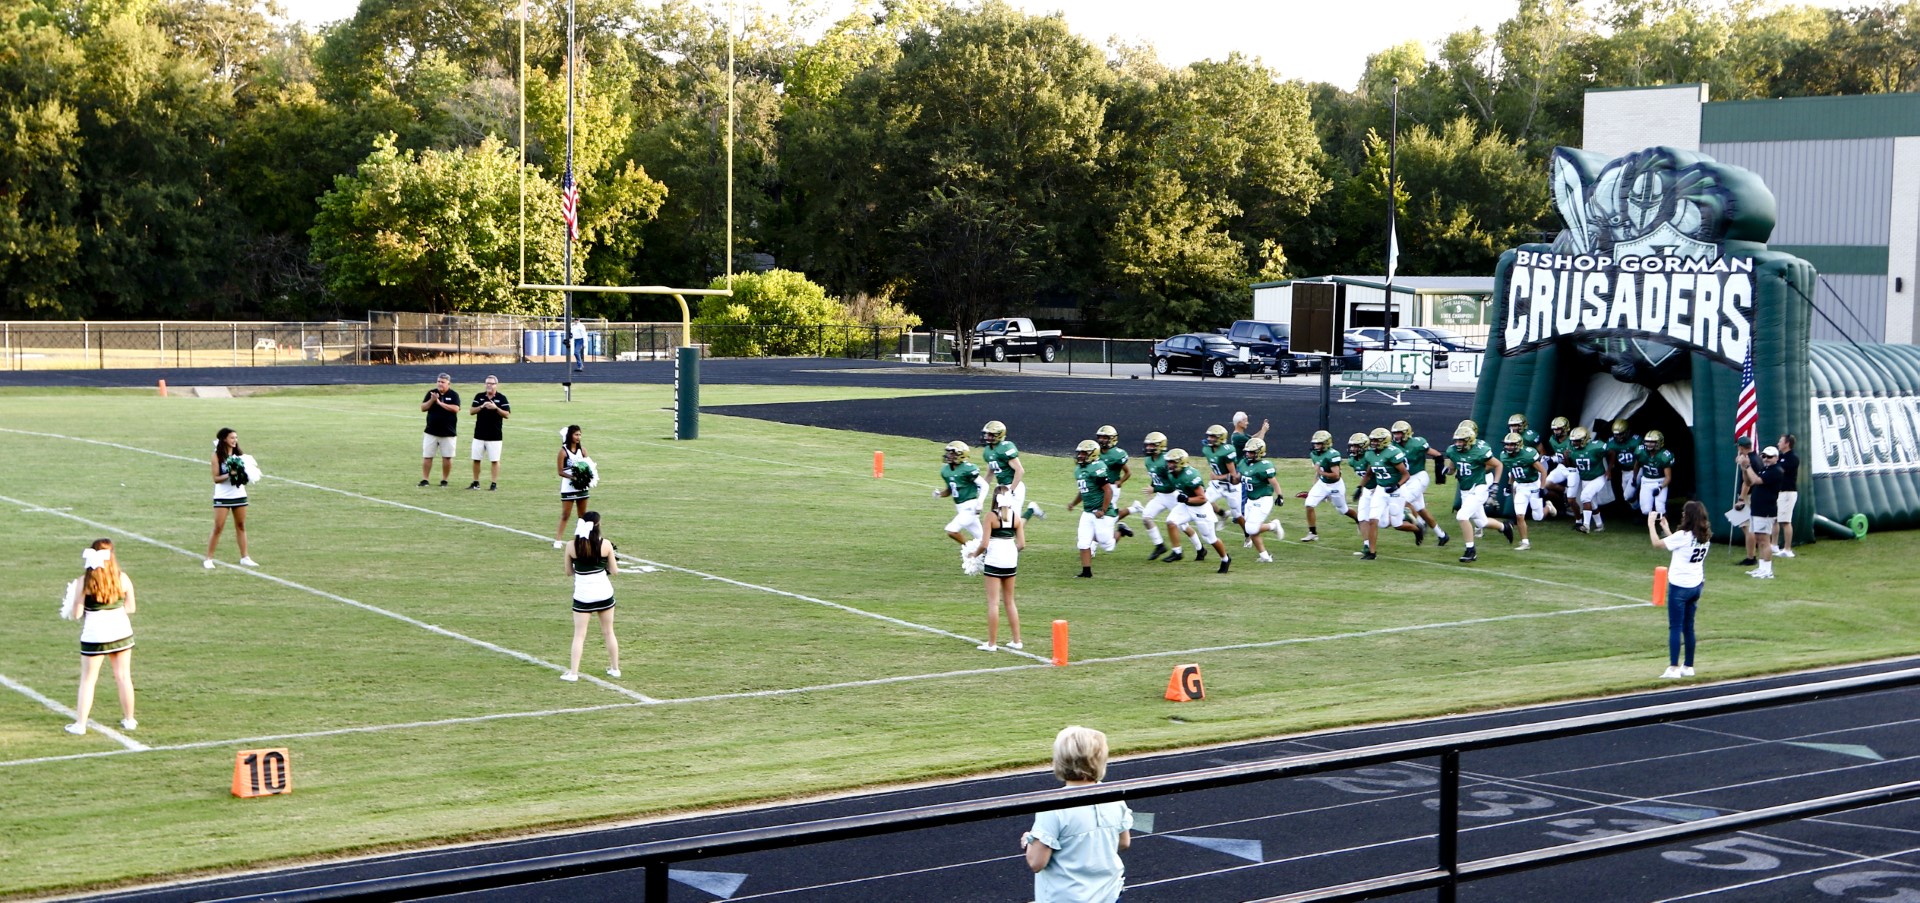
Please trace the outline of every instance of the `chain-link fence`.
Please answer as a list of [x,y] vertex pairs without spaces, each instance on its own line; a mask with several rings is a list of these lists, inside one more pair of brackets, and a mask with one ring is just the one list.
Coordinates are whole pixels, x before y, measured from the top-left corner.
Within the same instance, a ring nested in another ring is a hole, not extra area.
[[[465,364],[563,361],[573,350],[568,332],[558,318],[370,312],[369,320],[328,323],[84,322],[0,321],[0,359],[7,370],[219,367],[339,364]],[[789,356],[913,360],[911,339],[904,328],[846,324],[810,325],[728,325],[695,325],[692,340],[709,357]],[[687,339],[680,323],[618,323],[581,319],[587,333],[584,352],[589,361],[671,360]]]

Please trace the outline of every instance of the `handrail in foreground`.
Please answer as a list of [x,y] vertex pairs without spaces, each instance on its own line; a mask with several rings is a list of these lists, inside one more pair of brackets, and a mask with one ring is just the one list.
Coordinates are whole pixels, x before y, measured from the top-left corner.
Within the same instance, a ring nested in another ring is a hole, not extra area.
[[403,900],[491,889],[643,868],[646,900],[667,900],[669,867],[685,861],[960,824],[1095,803],[1146,798],[1437,756],[1441,758],[1440,861],[1435,868],[1374,878],[1268,898],[1273,903],[1322,903],[1368,899],[1426,889],[1438,890],[1441,901],[1451,901],[1458,883],[1702,836],[1920,797],[1920,780],[1469,862],[1457,861],[1459,753],[1902,688],[1920,685],[1920,668],[1909,669],[1549,721],[1380,744],[1351,750],[1307,754],[1101,784],[744,830],[232,898],[227,902],[264,901]]

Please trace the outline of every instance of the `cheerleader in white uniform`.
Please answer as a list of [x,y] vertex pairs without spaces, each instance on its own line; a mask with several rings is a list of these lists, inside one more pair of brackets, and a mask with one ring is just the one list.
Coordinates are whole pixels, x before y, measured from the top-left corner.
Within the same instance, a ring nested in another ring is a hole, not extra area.
[[1018,650],[1024,648],[1020,636],[1019,617],[1014,595],[1018,558],[1024,546],[1024,521],[1017,513],[1017,496],[1010,486],[994,487],[992,506],[982,517],[983,534],[975,551],[975,555],[982,555],[988,618],[988,640],[976,647],[987,652],[997,651],[997,641],[999,614],[1004,601],[1012,638],[1007,648]]
[[[212,458],[214,525],[203,563],[205,569],[214,569],[217,544],[230,513],[234,521],[234,530],[243,565],[253,567],[259,566],[249,555],[246,528],[246,509],[249,502],[247,484],[258,479],[259,472],[251,457],[242,452],[236,430],[223,428],[217,432]],[[236,467],[227,465],[230,459],[239,459],[240,465]]]
[[556,468],[559,480],[561,510],[553,548],[559,549],[565,547],[570,518],[575,514],[585,516],[591,488],[599,481],[596,471],[586,487],[576,486],[573,479],[573,468],[583,462],[591,469],[594,463],[585,455],[581,437],[581,426],[570,425],[562,431],[563,442],[556,459]]
[[80,735],[86,732],[102,659],[111,663],[123,715],[121,726],[128,731],[137,728],[131,658],[134,640],[130,617],[136,607],[133,581],[119,569],[111,540],[99,538],[83,554],[84,574],[70,584],[60,612],[65,619],[81,619],[81,671],[75,721],[64,728],[68,734]]
[[614,630],[614,590],[609,576],[619,573],[612,543],[603,537],[600,527],[601,516],[598,512],[584,511],[576,525],[574,540],[566,545],[565,568],[574,581],[572,609],[574,626],[571,645],[569,669],[562,675],[562,680],[576,682],[589,618],[598,615],[609,658],[608,676],[621,677],[618,642]]

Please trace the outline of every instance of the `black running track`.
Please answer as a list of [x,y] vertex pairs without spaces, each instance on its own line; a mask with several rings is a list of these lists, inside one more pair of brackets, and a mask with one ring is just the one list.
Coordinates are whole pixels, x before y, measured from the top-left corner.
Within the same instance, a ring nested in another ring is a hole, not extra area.
[[[1461,857],[1471,860],[1920,778],[1920,690],[1904,690],[1614,732],[1463,755]],[[1142,801],[1128,864],[1127,902],[1242,900],[1428,867],[1435,857],[1436,762],[1415,760],[1397,765]],[[713,361],[704,365],[702,382],[938,388],[1003,393],[994,395],[708,408],[711,412],[939,440],[975,438],[984,419],[1003,419],[1023,447],[1055,454],[1109,421],[1127,437],[1160,428],[1180,444],[1239,409],[1272,420],[1275,447],[1304,443],[1317,417],[1318,391],[1301,379],[1290,384],[958,375],[933,369],[838,361]],[[1859,901],[1920,903],[1920,802],[1907,802],[1557,867],[1465,886],[1459,899],[1470,901]],[[1032,886],[1016,843],[1027,819],[1007,820],[695,862],[674,873],[670,900],[919,901],[1027,900]],[[113,894],[119,900],[200,901],[1053,788],[1051,774],[1037,772],[540,838],[375,858]],[[1117,762],[1108,777],[1121,779],[1567,717],[1914,666],[1912,660],[1714,686],[1677,687],[1635,696],[1306,736]],[[174,385],[425,383],[438,368],[376,367],[0,374],[0,384],[149,385],[162,377]],[[1445,435],[1466,412],[1469,395],[1414,392],[1415,406],[1396,409],[1377,399],[1333,408],[1336,433],[1407,419],[1427,435]],[[630,872],[464,896],[499,901],[641,900],[640,875]],[[670,382],[670,366],[631,363],[590,368],[586,375],[607,382]],[[551,367],[446,367],[460,383],[493,372],[509,383],[557,382]]]

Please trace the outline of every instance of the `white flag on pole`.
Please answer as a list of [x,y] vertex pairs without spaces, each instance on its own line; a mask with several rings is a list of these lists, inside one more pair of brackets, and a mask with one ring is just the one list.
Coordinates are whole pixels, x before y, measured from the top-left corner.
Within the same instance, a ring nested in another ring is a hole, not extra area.
[[1396,273],[1399,250],[1397,238],[1397,224],[1390,228],[1390,236],[1386,270],[1387,279],[1391,280]]

